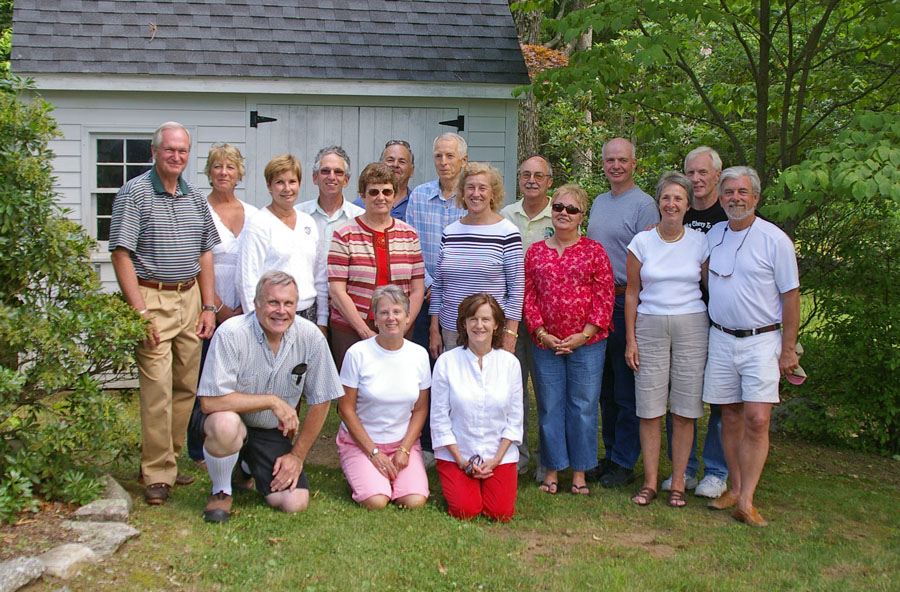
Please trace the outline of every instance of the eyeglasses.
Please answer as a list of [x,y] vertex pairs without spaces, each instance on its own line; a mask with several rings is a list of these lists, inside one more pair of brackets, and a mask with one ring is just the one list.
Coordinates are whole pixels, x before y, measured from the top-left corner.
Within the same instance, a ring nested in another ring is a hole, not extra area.
[[[726,225],[722,238],[719,242],[710,249],[709,263],[708,268],[709,272],[721,278],[731,277],[735,271],[737,255],[743,245],[753,226],[751,224],[734,253],[734,259],[733,259],[730,272],[724,273],[716,270],[713,266],[716,265],[713,260],[713,253],[716,248],[723,244],[726,235],[729,229],[730,228]],[[720,260],[718,263],[722,263]]]
[[407,141],[401,140],[390,140],[385,143],[385,148],[395,145],[400,145],[406,148],[411,151],[411,146]]
[[394,195],[394,189],[390,188],[386,188],[380,189],[374,187],[367,189],[367,195],[371,197],[377,197],[380,193],[386,197],[390,197]]
[[478,454],[474,454],[469,458],[464,471],[466,475],[471,475],[474,471],[475,467],[479,466],[483,463],[483,459]]
[[551,176],[542,172],[521,171],[519,174],[520,180],[526,181],[532,178],[536,181],[540,182]]
[[306,363],[301,363],[292,368],[291,374],[296,377],[296,384],[299,385],[303,375],[307,370],[308,367]]
[[342,178],[346,172],[342,169],[323,168],[319,170],[319,174],[323,176],[328,176],[333,173],[335,177]]
[[551,207],[553,212],[559,213],[565,210],[568,214],[573,215],[581,213],[583,211],[572,205],[565,204],[559,203],[554,203]]

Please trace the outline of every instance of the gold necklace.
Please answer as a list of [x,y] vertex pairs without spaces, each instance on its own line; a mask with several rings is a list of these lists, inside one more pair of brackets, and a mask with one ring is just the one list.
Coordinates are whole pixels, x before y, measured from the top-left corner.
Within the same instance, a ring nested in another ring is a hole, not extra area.
[[681,227],[680,233],[676,237],[672,239],[668,239],[663,236],[660,231],[660,227],[658,225],[656,228],[658,236],[666,243],[673,243],[679,241],[683,236],[685,232],[684,226]]

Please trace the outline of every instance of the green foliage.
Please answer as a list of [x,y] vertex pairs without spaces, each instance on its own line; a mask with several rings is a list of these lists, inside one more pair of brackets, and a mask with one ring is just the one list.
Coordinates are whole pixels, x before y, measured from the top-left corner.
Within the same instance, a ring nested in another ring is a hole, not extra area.
[[811,436],[841,441],[860,448],[887,453],[900,453],[900,342],[896,336],[900,325],[900,133],[900,118],[897,114],[862,112],[833,142],[810,153],[805,161],[784,171],[765,212],[776,219],[800,218],[804,221],[795,229],[802,274],[801,287],[811,305],[804,342],[808,351],[803,361],[811,377],[812,386],[792,389],[794,396],[809,396],[808,389],[814,394],[788,422],[789,427]]
[[143,320],[119,297],[102,293],[89,259],[95,243],[55,206],[48,141],[58,134],[49,104],[32,94],[30,84],[14,77],[0,81],[0,250],[4,255],[0,260],[0,483],[0,521],[9,519],[15,512],[34,508],[34,496],[84,502],[98,493],[94,463],[115,457],[120,450],[118,401],[104,394],[100,387],[100,377],[111,377],[131,366],[134,343],[144,334]]

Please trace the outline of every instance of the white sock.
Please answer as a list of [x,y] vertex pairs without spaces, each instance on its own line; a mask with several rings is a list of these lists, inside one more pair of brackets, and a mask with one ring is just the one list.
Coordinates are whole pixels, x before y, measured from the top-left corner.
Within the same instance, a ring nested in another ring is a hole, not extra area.
[[231,476],[239,456],[239,451],[227,457],[217,457],[208,452],[204,445],[203,452],[207,467],[212,483],[212,493],[223,492],[228,495],[232,495]]

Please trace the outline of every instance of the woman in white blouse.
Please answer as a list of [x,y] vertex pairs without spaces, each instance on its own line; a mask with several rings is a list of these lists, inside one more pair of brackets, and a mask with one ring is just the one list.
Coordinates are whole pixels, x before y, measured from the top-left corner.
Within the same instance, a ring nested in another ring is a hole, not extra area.
[[319,325],[324,333],[328,316],[328,299],[327,276],[324,265],[318,265],[318,229],[312,217],[296,209],[294,204],[299,194],[302,170],[299,160],[290,154],[283,154],[275,157],[265,166],[264,175],[272,201],[249,221],[241,237],[239,251],[239,293],[244,313],[253,310],[256,284],[264,272],[272,270],[283,271],[294,277],[298,290],[297,314]]
[[342,422],[336,439],[341,465],[350,485],[353,500],[369,509],[382,509],[391,501],[401,507],[411,508],[423,505],[429,494],[428,482],[419,439],[428,411],[428,397],[431,378],[428,352],[422,347],[403,338],[410,322],[409,299],[398,285],[388,284],[375,289],[371,298],[377,335],[353,344],[346,352],[340,375],[345,394],[338,400],[338,412]]
[[458,308],[457,329],[463,345],[441,355],[435,364],[432,381],[431,432],[438,473],[451,516],[466,520],[481,514],[504,523],[512,518],[516,499],[518,448],[523,436],[523,422],[522,385],[520,367],[514,355],[502,349],[504,318],[502,310],[493,296],[480,292],[464,299]]
[[669,404],[673,419],[672,455],[673,469],[668,505],[676,508],[685,507],[685,472],[694,435],[694,420],[703,414],[702,394],[704,370],[707,358],[708,318],[700,287],[701,280],[705,281],[709,251],[706,235],[683,226],[683,219],[693,200],[693,186],[688,178],[677,172],[663,174],[655,192],[662,220],[655,228],[636,234],[627,248],[627,285],[625,301],[626,362],[635,373],[636,412],[640,420],[640,437],[644,466],[644,481],[642,487],[631,499],[637,505],[646,506],[656,497],[661,438],[661,422]]
[[[212,248],[215,289],[216,325],[220,325],[228,319],[243,313],[237,289],[236,276],[238,261],[238,240],[246,221],[258,212],[257,208],[238,199],[235,194],[235,187],[245,174],[244,160],[239,150],[232,143],[214,144],[210,149],[204,170],[213,191],[208,196],[208,205],[221,242]],[[203,463],[203,433],[189,428],[187,440],[189,455],[195,462]],[[202,371],[209,340],[205,340],[200,367]],[[199,413],[199,403],[198,399],[193,413]]]

